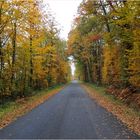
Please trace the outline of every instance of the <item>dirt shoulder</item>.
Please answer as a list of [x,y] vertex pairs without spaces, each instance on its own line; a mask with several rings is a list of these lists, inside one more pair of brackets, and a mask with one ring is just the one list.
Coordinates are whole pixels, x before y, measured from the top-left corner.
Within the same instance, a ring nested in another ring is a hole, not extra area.
[[0,106],[0,129],[6,126],[10,123],[15,120],[19,117],[23,115],[39,105],[50,98],[51,97],[56,94],[64,88],[66,86],[58,86],[58,87],[48,90],[39,91],[35,94],[34,95],[34,96],[29,97],[20,99],[15,102],[11,102],[6,104],[7,105]]
[[105,92],[105,88],[101,87],[97,87],[92,85],[93,84],[84,84],[82,83],[81,85],[88,93],[90,97],[96,100],[99,104],[105,108],[110,112],[113,114],[125,124],[132,130],[138,134],[139,136],[140,134],[140,112],[137,112],[135,109],[128,106],[122,102],[116,99],[111,95],[107,95]]

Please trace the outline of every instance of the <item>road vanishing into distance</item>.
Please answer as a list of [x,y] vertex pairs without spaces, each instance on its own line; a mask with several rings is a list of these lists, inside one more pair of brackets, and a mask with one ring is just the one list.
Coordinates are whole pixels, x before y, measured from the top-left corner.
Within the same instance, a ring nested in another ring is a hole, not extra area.
[[140,138],[139,136],[129,130],[121,121],[117,120],[115,116],[99,105],[95,100],[91,99],[83,88],[78,84],[78,83],[74,82],[70,84],[57,94],[25,115],[19,118],[6,127],[0,130],[0,139],[38,139],[80,139],[87,139],[92,138],[101,139],[105,138],[110,139],[115,139]]

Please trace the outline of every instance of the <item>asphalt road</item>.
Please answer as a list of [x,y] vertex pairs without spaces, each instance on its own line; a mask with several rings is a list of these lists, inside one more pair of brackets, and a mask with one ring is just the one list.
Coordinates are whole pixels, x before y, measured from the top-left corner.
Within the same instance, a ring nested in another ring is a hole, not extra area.
[[117,120],[115,116],[114,116],[105,109],[97,104],[94,100],[90,99],[87,94],[80,86],[78,83],[71,83],[67,87],[57,94],[30,112],[19,118],[8,126],[1,130],[0,131],[0,139],[4,138],[7,139],[26,139],[24,138],[33,139],[57,139],[55,138],[64,139],[74,139],[72,138],[79,139],[87,139],[92,138],[100,139],[105,138],[109,139],[110,137],[111,139],[140,138],[136,134],[130,131],[121,121]]

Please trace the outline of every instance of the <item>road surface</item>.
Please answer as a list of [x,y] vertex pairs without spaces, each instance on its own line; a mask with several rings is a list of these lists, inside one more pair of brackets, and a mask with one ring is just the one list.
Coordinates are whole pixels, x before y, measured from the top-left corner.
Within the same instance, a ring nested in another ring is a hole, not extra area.
[[101,138],[99,139],[106,138],[117,139],[122,138],[120,139],[131,138],[140,138],[134,133],[129,130],[121,121],[117,120],[115,116],[114,116],[104,108],[97,104],[97,102],[93,100],[88,97],[87,93],[82,89],[78,83],[71,83],[67,87],[47,101],[37,107],[30,112],[19,118],[8,126],[1,130],[0,131],[0,139],[4,138],[7,139],[26,139],[24,138],[33,139],[41,139],[45,138],[54,139],[58,138],[61,139],[74,139],[72,138],[79,139],[77,138],[85,139],[92,138],[90,139],[97,138],[95,139]]

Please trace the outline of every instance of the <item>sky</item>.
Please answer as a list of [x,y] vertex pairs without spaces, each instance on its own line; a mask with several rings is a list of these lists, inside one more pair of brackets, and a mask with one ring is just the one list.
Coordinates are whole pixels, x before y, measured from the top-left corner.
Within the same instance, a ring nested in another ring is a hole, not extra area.
[[[82,1],[83,0],[45,0],[43,1],[47,4],[49,4],[49,9],[50,7],[51,11],[54,15],[55,19],[60,25],[61,30],[60,33],[60,37],[66,40],[67,40],[69,31],[71,30],[71,27],[73,20],[75,17],[76,16],[78,7]],[[75,67],[74,63],[71,63],[71,67],[72,75],[74,75]]]
[[68,34],[71,28],[72,23],[75,15],[76,15],[78,7],[82,1],[83,0],[44,0],[45,3],[48,3],[51,10],[54,15],[56,20],[60,25],[61,30],[60,35],[60,37],[66,40],[67,40]]

